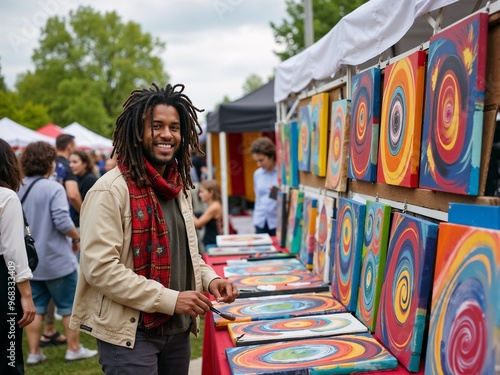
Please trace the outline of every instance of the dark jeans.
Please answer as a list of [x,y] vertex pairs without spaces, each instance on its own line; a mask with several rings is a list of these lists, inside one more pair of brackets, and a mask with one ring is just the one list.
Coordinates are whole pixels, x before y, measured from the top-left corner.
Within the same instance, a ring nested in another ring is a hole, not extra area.
[[191,353],[189,337],[189,330],[180,334],[147,338],[146,333],[143,327],[139,326],[136,335],[136,341],[133,349],[115,345],[100,340],[96,340],[99,354],[99,362],[105,375],[187,375],[189,371],[190,357]]
[[276,234],[276,228],[272,229],[269,228],[267,221],[266,220],[264,227],[259,227],[255,226],[256,233],[259,234],[263,233],[267,233],[271,236],[275,236]]
[[22,318],[23,314],[20,302],[20,295],[14,280],[10,276],[3,256],[0,256],[0,314],[1,318],[0,329],[0,374],[5,375],[24,375],[24,367],[22,345],[22,330],[18,325],[18,321]]

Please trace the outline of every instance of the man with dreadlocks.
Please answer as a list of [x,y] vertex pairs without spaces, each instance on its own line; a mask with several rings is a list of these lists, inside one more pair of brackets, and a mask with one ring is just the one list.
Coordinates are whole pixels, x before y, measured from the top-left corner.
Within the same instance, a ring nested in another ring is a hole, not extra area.
[[191,160],[190,150],[200,150],[198,135],[201,131],[196,112],[200,112],[183,92],[184,85],[159,87],[155,83],[152,88],[133,91],[123,106],[123,110],[117,119],[113,138],[114,148],[112,156],[116,155],[118,165],[99,179],[87,194],[81,211],[81,242],[80,273],[70,326],[96,336],[100,363],[105,374],[187,374],[190,360],[189,331],[199,334],[199,315],[206,315],[212,303],[202,292],[210,292],[218,302],[232,303],[238,295],[238,289],[227,280],[223,280],[199,257],[189,189],[193,187],[190,175]]

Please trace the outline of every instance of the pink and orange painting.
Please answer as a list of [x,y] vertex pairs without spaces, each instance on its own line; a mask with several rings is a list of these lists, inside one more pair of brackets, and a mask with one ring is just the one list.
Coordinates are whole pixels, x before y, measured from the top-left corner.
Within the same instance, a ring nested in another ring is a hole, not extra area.
[[500,273],[500,230],[496,230],[446,223],[440,223],[439,231],[432,299],[425,369],[425,375],[442,374],[448,375],[457,374],[494,374],[500,363],[500,311],[499,307]]
[[422,125],[426,52],[418,51],[390,65],[385,68],[383,97],[381,113],[380,136],[377,181],[386,184],[408,187],[418,187],[418,180],[420,160],[421,131]]
[[332,103],[330,127],[330,140],[328,152],[327,167],[327,171],[325,183],[326,188],[336,191],[345,192],[347,187],[347,173],[349,146],[351,100],[345,100],[337,101]]

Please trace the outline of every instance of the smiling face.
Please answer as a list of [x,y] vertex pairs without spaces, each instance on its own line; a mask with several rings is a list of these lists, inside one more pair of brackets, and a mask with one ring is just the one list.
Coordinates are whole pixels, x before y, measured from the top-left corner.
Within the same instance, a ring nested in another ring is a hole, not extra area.
[[[148,111],[144,121],[143,148],[144,155],[161,176],[163,174],[167,164],[174,159],[176,152],[181,144],[181,127],[179,115],[177,109],[172,106],[164,104],[159,104],[154,107],[153,112],[153,117],[152,122]],[[153,134],[151,134],[151,126],[153,130]]]

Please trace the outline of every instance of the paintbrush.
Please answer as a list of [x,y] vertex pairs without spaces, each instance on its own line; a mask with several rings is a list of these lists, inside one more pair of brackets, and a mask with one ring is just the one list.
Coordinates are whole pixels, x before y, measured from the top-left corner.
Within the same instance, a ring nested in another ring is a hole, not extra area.
[[231,321],[235,321],[236,319],[237,318],[233,315],[229,313],[225,313],[218,310],[213,307],[210,307],[211,311],[212,311],[217,314],[223,318],[228,320]]

